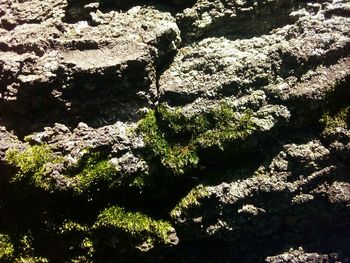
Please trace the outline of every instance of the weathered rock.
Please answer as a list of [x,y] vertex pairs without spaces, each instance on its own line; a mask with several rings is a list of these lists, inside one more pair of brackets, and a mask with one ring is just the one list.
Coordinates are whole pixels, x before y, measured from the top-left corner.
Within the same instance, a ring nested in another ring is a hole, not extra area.
[[[206,37],[228,35],[249,37],[266,33],[272,29],[285,24],[292,22],[292,19],[288,15],[297,4],[298,1],[282,0],[284,1],[267,0],[257,2],[253,1],[239,0],[232,1],[222,0],[218,1],[208,0],[200,0],[191,8],[186,9],[176,16],[185,41],[191,41]],[[319,9],[321,5],[316,5]]]
[[[25,135],[41,126],[60,121],[73,126],[80,121],[88,122],[92,125],[99,126],[119,120],[135,120],[139,118],[138,110],[146,106],[149,107],[156,91],[156,66],[175,51],[180,42],[179,31],[174,19],[169,14],[150,8],[135,7],[124,13],[114,12],[102,13],[98,10],[90,15],[94,26],[89,25],[87,21],[80,21],[74,24],[69,24],[62,21],[62,16],[32,22],[30,13],[23,15],[23,25],[18,25],[11,31],[3,31],[0,38],[1,62],[1,102],[0,106],[4,116],[1,122]],[[14,117],[23,120],[25,128],[17,125],[11,121]],[[59,0],[54,3],[59,6]]]
[[308,263],[317,262],[339,262],[338,260],[339,258],[337,254],[333,254],[325,255],[327,254],[309,253],[305,253],[303,249],[301,247],[298,249],[292,249],[282,254],[275,256],[271,256],[266,259],[266,262],[272,263],[297,262],[303,263],[310,262]]
[[[251,244],[256,242],[263,246],[266,252],[270,249],[269,245],[263,245],[267,237],[274,237],[273,242],[281,242],[281,246],[290,246],[294,244],[304,245],[304,240],[308,240],[310,246],[315,246],[321,240],[325,240],[329,235],[334,236],[349,215],[349,177],[345,174],[350,170],[343,161],[334,159],[336,153],[329,151],[317,141],[311,141],[306,144],[289,144],[284,146],[284,150],[275,157],[268,166],[261,166],[252,176],[245,173],[248,178],[239,180],[235,179],[237,171],[232,171],[229,178],[234,181],[230,183],[225,182],[215,186],[208,186],[199,191],[191,193],[192,197],[189,202],[182,202],[172,211],[172,215],[177,223],[182,239],[221,239],[235,243],[239,251],[249,251]],[[321,247],[335,248],[346,255],[350,247],[342,244],[343,241],[332,239],[332,242],[321,244]],[[328,230],[324,229],[324,224],[329,226]],[[325,210],[324,206],[330,206],[329,210]],[[288,240],[282,237],[288,235]],[[276,260],[272,258],[268,260]]]
[[0,0],[0,261],[61,262],[289,262],[349,261],[350,252],[349,228],[350,204],[350,93],[349,89],[350,71],[350,10],[348,2],[341,0],[312,2],[284,0],[243,1],[211,0],[184,1],[180,0],[162,1],[86,0],[12,1]]
[[[306,11],[300,12],[297,20],[294,24],[275,29],[271,34],[244,40],[240,39],[232,40],[226,37],[216,38],[208,38],[180,49],[172,64],[159,79],[159,93],[160,101],[164,101],[173,106],[184,105],[191,110],[191,103],[193,103],[193,111],[198,110],[198,105],[205,107],[215,103],[219,98],[226,97],[233,101],[260,90],[265,93],[267,101],[287,106],[295,121],[300,123],[302,117],[308,117],[303,113],[317,112],[317,108],[321,108],[324,100],[330,93],[342,87],[349,79],[349,29],[349,17],[341,15],[329,15],[329,10],[335,7],[330,4],[326,4],[316,13]],[[346,8],[346,3],[340,3],[336,5]],[[326,66],[323,61],[328,61]]]

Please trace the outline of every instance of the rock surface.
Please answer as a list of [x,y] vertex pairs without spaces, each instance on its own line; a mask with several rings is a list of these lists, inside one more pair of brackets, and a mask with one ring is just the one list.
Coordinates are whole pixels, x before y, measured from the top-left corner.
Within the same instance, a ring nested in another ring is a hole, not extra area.
[[298,262],[350,262],[350,256],[350,89],[350,4],[345,0],[296,1],[286,0],[251,0],[140,1],[2,0],[0,7],[0,262]]

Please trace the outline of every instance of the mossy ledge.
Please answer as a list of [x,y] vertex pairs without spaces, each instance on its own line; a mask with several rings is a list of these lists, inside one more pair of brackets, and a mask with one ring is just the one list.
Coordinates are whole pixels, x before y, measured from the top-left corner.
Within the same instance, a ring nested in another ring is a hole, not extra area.
[[252,120],[252,110],[247,110],[242,113],[235,112],[232,106],[224,101],[217,106],[204,113],[188,116],[179,108],[171,109],[164,104],[159,105],[155,110],[150,110],[144,119],[140,121],[138,130],[143,134],[146,143],[153,154],[154,157],[159,159],[164,168],[168,169],[176,175],[183,174],[197,167],[201,158],[199,152],[205,149],[218,149],[223,152],[228,147],[238,141],[242,142],[249,136],[253,134],[256,128]]
[[123,208],[118,206],[113,206],[102,211],[99,215],[96,222],[93,227],[95,229],[107,228],[119,232],[123,232],[130,236],[130,239],[135,243],[136,247],[142,251],[146,251],[150,249],[155,245],[164,244],[175,244],[179,241],[176,235],[175,230],[170,223],[162,220],[155,220],[146,215],[139,212],[133,212],[127,211]]

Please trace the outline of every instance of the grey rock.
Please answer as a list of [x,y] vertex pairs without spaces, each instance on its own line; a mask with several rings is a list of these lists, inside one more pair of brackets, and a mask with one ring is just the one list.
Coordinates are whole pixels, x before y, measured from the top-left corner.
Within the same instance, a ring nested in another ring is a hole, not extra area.
[[[198,100],[205,107],[215,103],[219,98],[227,97],[231,100],[240,100],[245,96],[263,91],[267,101],[287,106],[292,116],[293,126],[304,122],[303,117],[314,116],[305,112],[315,112],[322,107],[324,99],[332,92],[342,86],[349,77],[349,61],[348,57],[349,43],[349,18],[341,15],[327,15],[327,10],[331,9],[333,4],[323,4],[317,13],[305,11],[293,24],[275,29],[269,34],[249,39],[240,39],[232,40],[226,37],[211,37],[181,48],[170,67],[161,75],[159,83],[159,99],[173,106],[184,106],[198,110]],[[336,4],[346,9],[346,3],[341,2]],[[330,61],[328,67],[323,64],[324,60]]]
[[[4,114],[1,123],[26,134],[56,122],[62,122],[74,127],[80,121],[88,122],[94,126],[110,124],[118,120],[134,121],[140,118],[139,109],[151,106],[156,90],[156,67],[177,48],[181,41],[175,19],[168,13],[159,11],[149,7],[134,7],[124,13],[113,11],[106,13],[97,10],[91,13],[92,22],[82,21],[71,24],[64,21],[62,15],[53,18],[44,16],[39,21],[32,21],[30,12],[23,14],[23,22],[10,31],[2,30],[0,36],[1,68],[0,107]],[[14,118],[22,119],[28,131],[12,122]],[[9,11],[19,16],[16,12],[24,11],[13,6]],[[62,10],[62,4],[57,0],[52,5]],[[33,111],[35,120],[27,118]],[[40,6],[36,8],[45,11],[44,7]],[[17,5],[30,5],[26,2]],[[39,114],[45,110],[47,115]]]
[[306,253],[301,246],[297,249],[291,249],[285,253],[274,256],[271,256],[266,258],[266,262],[273,263],[282,263],[286,262],[291,263],[304,263],[309,262],[307,263],[326,262],[340,262],[342,261],[338,261],[339,257],[336,253],[327,255],[327,254],[310,253]]
[[194,40],[200,38],[216,35],[226,35],[247,36],[263,34],[274,28],[292,21],[287,15],[292,11],[295,4],[294,1],[285,0],[281,1],[270,0],[257,2],[255,1],[238,0],[232,1],[222,0],[218,1],[210,0],[199,0],[193,7],[186,9],[181,13],[176,16],[181,29],[183,37],[186,41]]

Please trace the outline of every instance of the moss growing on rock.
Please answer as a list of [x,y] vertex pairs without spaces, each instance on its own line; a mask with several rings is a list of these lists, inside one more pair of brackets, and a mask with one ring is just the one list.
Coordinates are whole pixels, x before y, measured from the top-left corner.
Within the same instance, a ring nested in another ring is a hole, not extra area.
[[18,171],[12,179],[13,182],[28,182],[35,187],[38,187],[50,191],[55,187],[54,183],[49,175],[52,169],[52,165],[62,162],[62,158],[54,154],[50,148],[46,145],[40,145],[36,146],[32,146],[21,152],[17,150],[7,150],[5,158],[9,164],[17,166],[19,169]]
[[325,111],[320,121],[325,127],[325,132],[330,131],[338,127],[346,129],[350,127],[350,105],[346,107],[342,108],[335,113],[331,113],[330,111]]
[[117,232],[121,232],[127,234],[131,240],[132,240],[137,244],[139,249],[148,248],[152,247],[157,244],[171,244],[175,242],[175,231],[171,224],[162,220],[155,220],[146,215],[139,212],[128,212],[123,208],[118,206],[114,206],[104,210],[100,213],[94,226],[95,229],[104,228],[109,228],[113,229]]
[[[159,158],[163,166],[170,169],[176,174],[182,174],[196,167],[199,162],[198,150],[207,148],[216,147],[223,149],[226,144],[230,144],[238,140],[242,141],[254,132],[255,128],[252,121],[252,112],[248,110],[241,114],[236,113],[231,106],[223,102],[218,106],[211,109],[207,112],[191,116],[187,116],[182,112],[180,108],[172,109],[162,104],[155,110],[150,111],[144,119],[139,122],[139,130],[144,136],[145,141],[152,150],[154,155]],[[178,138],[177,142],[173,142],[174,140],[173,135]]]
[[8,235],[0,234],[0,261],[2,262],[6,262],[6,261],[10,262],[10,261],[13,257],[14,251],[14,247],[10,240],[9,236]]
[[112,187],[118,184],[119,172],[117,165],[112,164],[110,160],[106,159],[99,153],[91,153],[80,163],[80,167],[81,171],[73,177],[76,182],[76,187],[75,189],[77,193],[83,193],[92,189],[102,184],[109,186],[107,187]]
[[183,198],[180,201],[176,206],[170,213],[171,217],[175,218],[181,215],[183,211],[191,207],[193,207],[199,205],[199,199],[203,198],[209,195],[209,193],[202,184],[194,188]]
[[145,141],[149,146],[152,150],[154,155],[159,158],[163,166],[167,168],[172,170],[176,174],[182,174],[186,171],[184,170],[195,167],[198,163],[198,157],[193,146],[189,145],[182,145],[178,144],[172,145],[166,140],[165,135],[160,129],[157,122],[156,115],[156,111],[150,110],[144,119],[140,121],[139,126],[139,130],[144,136]]

